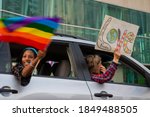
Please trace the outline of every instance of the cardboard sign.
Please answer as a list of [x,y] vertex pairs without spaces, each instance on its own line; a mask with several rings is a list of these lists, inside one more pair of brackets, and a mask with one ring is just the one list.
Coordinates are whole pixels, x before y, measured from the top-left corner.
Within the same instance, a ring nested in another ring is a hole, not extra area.
[[133,49],[133,47],[135,40],[139,27],[139,26],[123,21],[120,20],[107,15],[106,15],[103,22],[102,26],[99,33],[98,39],[96,44],[95,49],[110,52],[114,52],[115,48],[118,48],[123,55],[131,56]]

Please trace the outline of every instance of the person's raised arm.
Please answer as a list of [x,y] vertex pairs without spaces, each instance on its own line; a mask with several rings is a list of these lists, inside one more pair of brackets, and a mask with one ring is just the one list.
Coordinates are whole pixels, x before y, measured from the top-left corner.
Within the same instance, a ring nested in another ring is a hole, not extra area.
[[113,62],[117,64],[118,64],[121,54],[120,51],[121,50],[115,49],[114,54]]

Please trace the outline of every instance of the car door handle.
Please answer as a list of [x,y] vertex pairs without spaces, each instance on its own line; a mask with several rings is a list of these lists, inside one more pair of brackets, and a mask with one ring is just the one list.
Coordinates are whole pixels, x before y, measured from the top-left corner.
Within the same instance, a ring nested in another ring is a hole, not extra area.
[[17,94],[19,92],[17,90],[11,89],[0,89],[0,93],[3,93],[8,92],[13,94]]
[[99,97],[109,97],[109,98],[113,97],[113,95],[106,92],[106,91],[102,91],[99,93],[95,93],[94,96]]

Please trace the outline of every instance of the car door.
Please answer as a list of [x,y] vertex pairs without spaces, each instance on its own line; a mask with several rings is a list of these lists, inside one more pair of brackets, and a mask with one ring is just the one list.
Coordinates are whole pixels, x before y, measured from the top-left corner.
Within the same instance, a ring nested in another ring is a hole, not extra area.
[[[25,87],[21,86],[16,78],[11,74],[10,73],[6,74],[0,74],[1,81],[0,82],[0,99],[5,99],[3,100],[10,99],[40,99],[44,99],[48,100],[53,99],[57,100],[58,99],[69,99],[67,100],[74,99],[81,99],[79,100],[86,99],[91,99],[91,95],[85,80],[84,81],[83,75],[80,69],[80,66],[78,66],[78,63],[76,64],[77,59],[74,51],[73,44],[74,43],[66,43],[62,41],[61,42],[57,41],[58,42],[53,42],[49,48],[46,57],[41,62],[43,63],[50,59],[54,58],[58,60],[59,62],[59,58],[64,59],[66,58],[65,53],[69,54],[69,55],[68,59],[71,61],[71,65],[73,65],[73,68],[75,72],[74,74],[67,77],[57,76],[52,75],[52,76],[37,74],[32,76],[30,83],[26,86]],[[22,47],[23,46],[19,46],[13,45],[9,48],[11,48],[12,56],[16,56],[17,54],[13,51],[17,51],[15,50]],[[66,48],[67,52],[63,52]]]
[[[88,87],[89,87],[91,94],[93,99],[101,99],[99,100],[108,99],[114,100],[119,99],[150,99],[150,87],[149,89],[150,83],[150,71],[145,67],[137,61],[130,57],[129,58],[124,56],[122,56],[120,60],[120,62],[118,68],[112,81],[102,84],[100,84],[91,80],[90,74],[87,68],[86,62],[82,61],[82,65],[84,65],[85,66],[83,72],[85,79],[86,77]],[[89,54],[98,54],[102,57],[103,63],[106,67],[107,66],[111,63],[112,58],[112,54],[110,53],[95,50],[94,47],[95,46],[90,46],[86,44],[79,44],[78,51],[80,54],[80,58],[85,56]]]
[[[120,72],[119,69],[118,69],[114,77],[113,76],[114,81],[112,82],[105,83],[103,84],[99,84],[92,81],[87,81],[87,83],[89,86],[92,93],[93,99],[128,99],[126,100],[131,99],[143,99],[145,100],[150,99],[150,88],[147,86],[141,86],[144,84],[140,85],[136,84],[127,82],[122,78],[126,77],[124,75],[120,75],[120,73],[117,73],[118,72]],[[136,73],[137,74],[142,77],[144,81],[145,79],[140,74]],[[133,79],[133,77],[130,77],[130,79]],[[122,68],[118,67],[120,68],[120,69]]]

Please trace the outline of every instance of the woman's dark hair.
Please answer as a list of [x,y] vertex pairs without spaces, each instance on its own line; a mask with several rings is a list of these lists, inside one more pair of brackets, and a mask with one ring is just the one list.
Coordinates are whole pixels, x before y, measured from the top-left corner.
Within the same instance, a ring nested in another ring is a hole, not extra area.
[[37,54],[38,53],[36,49],[31,47],[28,47],[24,49],[21,53],[18,59],[18,63],[21,63],[22,59],[22,57],[25,51],[29,50],[33,52],[34,54],[34,58],[36,58]]

